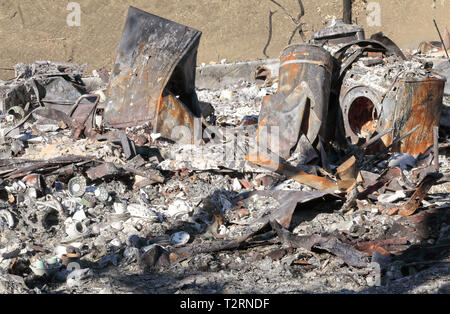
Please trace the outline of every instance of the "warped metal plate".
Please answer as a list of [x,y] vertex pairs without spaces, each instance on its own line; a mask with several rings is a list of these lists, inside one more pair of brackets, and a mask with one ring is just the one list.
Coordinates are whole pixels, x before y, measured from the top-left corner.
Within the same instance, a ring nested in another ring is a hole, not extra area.
[[189,109],[186,113],[194,118],[200,115],[198,101],[195,91],[195,74],[197,51],[201,35],[201,32],[140,10],[130,6],[123,34],[118,49],[111,78],[109,84],[104,116],[106,126],[121,128],[143,125],[150,122],[154,132],[158,131],[158,116],[161,109],[162,99],[169,90]]

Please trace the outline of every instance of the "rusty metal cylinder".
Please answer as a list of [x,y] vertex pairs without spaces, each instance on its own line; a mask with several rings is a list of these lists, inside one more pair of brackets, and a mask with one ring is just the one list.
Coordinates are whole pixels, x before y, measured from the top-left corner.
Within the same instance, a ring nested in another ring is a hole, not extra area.
[[283,52],[280,59],[279,87],[277,94],[265,97],[259,118],[258,135],[258,147],[269,149],[283,158],[289,158],[299,147],[299,141],[303,133],[311,144],[318,144],[318,137],[326,135],[326,123],[333,67],[334,63],[331,54],[321,47],[308,44],[296,44],[287,47]]
[[291,148],[296,145],[299,137],[299,132],[304,133],[312,144],[317,141],[318,135],[325,136],[326,132],[326,124],[332,77],[333,65],[333,59],[329,52],[320,47],[308,44],[295,44],[287,47],[283,52],[280,59],[279,92],[279,100],[283,99],[282,104],[281,112],[290,118],[284,120],[288,124],[282,124],[288,128],[283,128],[288,136],[285,138],[289,141]]
[[395,101],[395,111],[390,115],[383,115],[383,122],[385,130],[393,126],[394,131],[390,139],[386,140],[388,145],[395,139],[405,135],[414,128],[419,127],[413,133],[393,149],[402,153],[408,153],[412,155],[418,155],[425,152],[429,147],[433,146],[434,140],[433,127],[439,127],[444,93],[445,79],[438,77],[430,76],[425,78],[408,80],[409,79],[403,79],[399,81],[397,94],[395,98],[387,101]]

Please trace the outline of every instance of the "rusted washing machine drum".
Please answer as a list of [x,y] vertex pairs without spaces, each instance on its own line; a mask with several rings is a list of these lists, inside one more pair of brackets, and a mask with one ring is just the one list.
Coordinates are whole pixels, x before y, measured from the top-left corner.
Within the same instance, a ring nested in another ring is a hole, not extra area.
[[340,96],[340,103],[346,135],[353,145],[370,137],[392,128],[392,132],[382,138],[382,146],[389,146],[397,139],[418,127],[412,134],[394,148],[395,152],[417,155],[426,151],[433,143],[433,127],[439,126],[444,90],[446,79],[425,69],[421,63],[416,61],[405,61],[401,60],[389,61],[385,59],[383,64],[372,66],[364,66],[364,59],[360,59],[347,73],[343,81]]
[[285,158],[289,157],[295,150],[302,133],[306,135],[311,144],[317,142],[319,135],[325,136],[326,124],[333,66],[333,59],[329,52],[320,47],[307,44],[296,44],[287,47],[283,52],[280,61],[279,89],[277,94],[265,98],[262,107],[259,119],[258,138],[258,143]]

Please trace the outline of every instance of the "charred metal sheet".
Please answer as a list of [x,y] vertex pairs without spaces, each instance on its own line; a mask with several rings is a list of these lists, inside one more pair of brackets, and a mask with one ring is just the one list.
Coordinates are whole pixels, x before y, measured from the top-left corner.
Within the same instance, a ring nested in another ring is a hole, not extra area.
[[31,85],[32,84],[26,84],[15,82],[10,85],[0,86],[0,112],[3,114],[7,113],[9,109],[15,106],[22,105],[22,106],[28,103],[31,103],[33,99],[35,93]]
[[[91,136],[94,128],[95,130],[94,117],[100,97],[99,95],[86,94],[80,97],[71,108],[62,108],[66,111],[61,111],[50,106],[34,110],[33,114],[37,115],[50,120],[57,121],[58,123],[63,123],[72,130],[74,138],[79,138],[84,130],[85,136]],[[84,99],[93,99],[93,102],[88,101],[85,103],[79,103]]]
[[419,63],[414,63],[403,61],[397,61],[390,63],[386,61],[384,65],[373,67],[366,67],[363,62],[355,62],[352,69],[348,71],[344,79],[341,90],[340,102],[344,127],[346,135],[350,139],[352,144],[357,144],[362,140],[367,140],[375,134],[392,129],[388,134],[382,137],[382,143],[386,148],[403,136],[407,134],[417,127],[415,131],[405,138],[403,142],[394,145],[393,152],[408,153],[416,156],[425,151],[434,144],[433,133],[433,128],[439,126],[445,81],[441,76],[428,71]]
[[365,33],[363,28],[357,25],[347,24],[341,19],[330,20],[327,27],[315,33],[312,37],[313,42],[316,44],[322,44],[326,42],[330,44],[339,44],[346,43],[357,40],[365,40]]
[[41,108],[43,109],[38,109],[34,111],[34,114],[41,117],[51,120],[60,122],[64,123],[67,127],[71,127],[72,123],[72,121],[67,114],[61,111],[55,109],[49,108]]
[[105,163],[101,165],[96,167],[93,167],[86,171],[87,177],[91,180],[96,180],[109,176],[114,176],[120,174],[120,171],[114,164],[110,163]]
[[325,123],[327,116],[333,66],[333,60],[330,54],[321,47],[305,44],[295,44],[287,47],[282,54],[280,62],[280,81],[279,89],[276,95],[265,97],[259,119],[257,139],[258,143],[284,158],[289,158],[298,144],[301,134],[305,134],[310,143],[318,143],[318,135],[325,137],[326,130]]
[[[121,128],[143,125],[149,123],[155,133],[160,133],[165,137],[171,138],[171,133],[164,125],[187,126],[190,131],[194,129],[193,121],[200,117],[201,113],[195,89],[196,58],[201,32],[134,8],[130,7],[122,38],[119,45],[112,75],[109,82],[107,100],[104,116],[106,125]],[[163,98],[172,93],[174,97]]]
[[44,161],[40,160],[32,161],[25,161],[18,159],[0,160],[0,169],[1,177],[6,180],[22,178],[32,173],[36,173],[38,171],[42,173],[47,172],[56,168],[61,168],[69,164],[75,164],[89,162],[93,160],[89,157],[73,156],[64,156],[57,158],[53,159]]
[[86,93],[85,89],[81,82],[67,75],[62,76],[46,77],[37,80],[37,87],[39,91],[42,102],[50,104],[70,105],[74,103],[80,96]]
[[[62,107],[73,104],[81,95],[86,93],[85,87],[78,72],[72,72],[76,70],[68,66],[65,68],[61,67],[61,71],[57,69],[59,64],[45,62],[32,65],[18,64],[26,68],[22,70],[16,69],[17,77],[15,81],[10,82],[6,85],[0,87],[0,112],[5,113],[12,107],[17,106],[24,107],[28,102],[33,106],[43,104]],[[61,72],[64,68],[68,72]],[[62,108],[53,108],[60,110]]]
[[374,40],[383,44],[388,48],[388,51],[392,51],[393,52],[402,59],[406,61],[406,57],[398,46],[388,37],[383,34],[383,32],[379,32],[379,33],[374,34],[371,36],[371,40]]
[[363,40],[357,40],[346,44],[339,47],[337,51],[332,54],[336,59],[341,60],[345,59],[346,54],[352,53],[352,50],[360,49],[364,49],[370,52],[382,52],[386,54],[386,56],[397,56],[395,49],[392,47],[388,47],[381,42],[371,39],[367,39]]
[[247,238],[241,238],[243,239],[224,241],[226,240],[218,240],[210,241],[199,243],[191,244],[187,246],[172,249],[169,256],[171,264],[175,264],[180,262],[191,257],[199,254],[210,253],[225,251],[238,250],[241,246],[245,246]]
[[297,236],[285,229],[275,221],[271,221],[272,228],[276,231],[279,238],[284,246],[294,248],[302,248],[311,251],[313,247],[317,247],[326,250],[342,259],[347,265],[357,267],[363,268],[368,266],[368,256],[349,245],[340,241],[339,239],[331,236],[324,236],[315,234],[306,236]]
[[251,197],[255,195],[262,196],[269,196],[275,198],[280,204],[279,210],[261,219],[260,223],[266,224],[273,220],[275,220],[286,229],[290,228],[292,217],[298,205],[301,204],[307,203],[311,201],[323,199],[327,195],[332,195],[322,192],[310,192],[288,191],[256,191],[248,193],[248,197]]
[[93,167],[86,171],[88,178],[92,180],[96,180],[101,179],[106,177],[124,175],[136,175],[147,179],[152,181],[152,183],[164,183],[165,179],[157,170],[151,169],[142,170],[133,168],[134,167],[123,166],[111,163],[103,163],[97,167]]
[[136,156],[136,152],[134,144],[128,137],[124,131],[120,131],[119,134],[121,143],[126,159],[128,160]]

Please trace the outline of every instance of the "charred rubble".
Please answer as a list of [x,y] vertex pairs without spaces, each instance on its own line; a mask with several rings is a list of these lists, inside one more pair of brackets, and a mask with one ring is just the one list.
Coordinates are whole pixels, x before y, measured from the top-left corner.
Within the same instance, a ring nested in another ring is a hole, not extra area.
[[[232,292],[371,291],[377,266],[381,272],[380,292],[389,287],[400,292],[411,292],[400,287],[405,276],[419,277],[446,266],[442,281],[447,281],[450,240],[448,190],[450,164],[448,158],[449,102],[443,65],[449,61],[420,54],[406,56],[390,39],[379,33],[367,40],[363,28],[334,20],[307,43],[289,45],[278,60],[202,67],[195,67],[201,32],[130,7],[122,38],[110,73],[102,68],[89,77],[85,66],[51,62],[16,65],[16,79],[0,84],[1,125],[0,196],[0,292],[110,291],[102,286],[109,271],[122,276],[119,282],[138,285],[137,272],[143,276],[139,292]],[[198,273],[203,289],[188,281],[172,279],[188,272]],[[221,75],[222,67],[235,67],[242,77],[231,81]],[[195,86],[200,76],[216,81],[214,89]],[[269,273],[265,279],[251,277],[262,270]],[[335,278],[343,281],[341,286],[326,285]],[[220,276],[228,276],[229,288],[220,283]],[[270,291],[258,283],[274,283]]]

